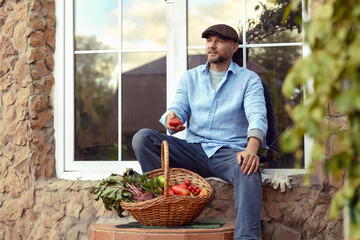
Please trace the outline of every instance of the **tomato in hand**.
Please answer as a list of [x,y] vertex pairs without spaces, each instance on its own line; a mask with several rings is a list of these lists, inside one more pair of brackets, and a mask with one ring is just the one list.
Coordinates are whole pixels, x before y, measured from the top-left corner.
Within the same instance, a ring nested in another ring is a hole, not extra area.
[[173,118],[169,120],[169,125],[173,127],[176,127],[180,125],[183,125],[183,123],[180,119],[176,118]]

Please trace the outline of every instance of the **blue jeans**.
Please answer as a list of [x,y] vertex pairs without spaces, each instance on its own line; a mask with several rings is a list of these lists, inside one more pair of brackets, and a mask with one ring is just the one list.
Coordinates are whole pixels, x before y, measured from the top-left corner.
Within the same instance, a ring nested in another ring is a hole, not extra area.
[[240,150],[225,148],[219,149],[212,157],[208,158],[199,143],[189,143],[184,140],[149,129],[142,129],[135,134],[132,141],[133,148],[137,159],[141,166],[143,173],[151,170],[161,168],[161,145],[163,140],[168,140],[170,167],[187,169],[197,173],[204,178],[214,176],[230,182],[234,185],[234,191],[236,222],[234,235],[234,239],[261,239],[261,212],[262,190],[261,172],[253,173],[249,176],[242,173],[240,167],[237,162],[237,154]]

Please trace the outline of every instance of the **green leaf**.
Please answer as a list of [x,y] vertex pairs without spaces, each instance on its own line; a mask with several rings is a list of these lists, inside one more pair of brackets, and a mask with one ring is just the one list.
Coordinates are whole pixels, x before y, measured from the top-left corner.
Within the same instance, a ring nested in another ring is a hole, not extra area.
[[323,2],[321,9],[317,11],[316,10],[313,18],[315,19],[313,20],[322,21],[330,20],[334,13],[334,9],[331,1],[329,1],[324,3]]
[[338,217],[340,209],[343,208],[344,204],[345,204],[345,200],[344,195],[342,191],[340,191],[336,193],[332,200],[330,207],[330,213],[329,211],[330,218],[334,219]]
[[346,113],[354,109],[354,108],[360,110],[360,102],[359,104],[360,98],[359,94],[356,90],[352,89],[347,89],[349,90],[344,90],[339,94],[337,96],[334,101],[336,109],[338,109],[338,110]]
[[292,152],[297,148],[300,146],[301,142],[296,136],[296,134],[294,134],[294,129],[292,128],[285,130],[283,134],[280,138],[280,142],[281,148],[284,152],[288,152],[288,153]]
[[324,149],[324,145],[317,143],[319,142],[314,142],[312,148],[312,152],[310,153],[312,153],[311,157],[312,155],[312,160],[317,161],[322,161],[324,158],[325,154]]

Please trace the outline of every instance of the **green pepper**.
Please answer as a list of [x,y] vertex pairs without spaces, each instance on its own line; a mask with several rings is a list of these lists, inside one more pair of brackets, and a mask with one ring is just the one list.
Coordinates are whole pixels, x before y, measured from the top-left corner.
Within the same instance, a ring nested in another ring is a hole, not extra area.
[[165,178],[164,176],[160,175],[159,177],[158,175],[158,179],[159,185],[160,187],[164,188]]
[[[158,176],[158,182],[160,187],[164,188],[165,178],[163,175],[159,175],[161,176]],[[168,185],[170,188],[171,185],[170,180]]]

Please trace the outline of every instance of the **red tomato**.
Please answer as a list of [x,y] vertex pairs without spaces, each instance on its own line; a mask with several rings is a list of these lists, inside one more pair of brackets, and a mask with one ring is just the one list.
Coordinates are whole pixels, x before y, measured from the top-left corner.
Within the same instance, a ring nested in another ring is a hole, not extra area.
[[187,178],[184,182],[186,186],[190,186],[191,183],[190,182]]
[[177,195],[188,196],[190,195],[190,191],[183,186],[179,185],[172,185],[171,188],[174,192]]
[[183,125],[183,123],[180,119],[176,118],[173,118],[169,120],[169,125],[173,127],[176,127],[180,125]]

